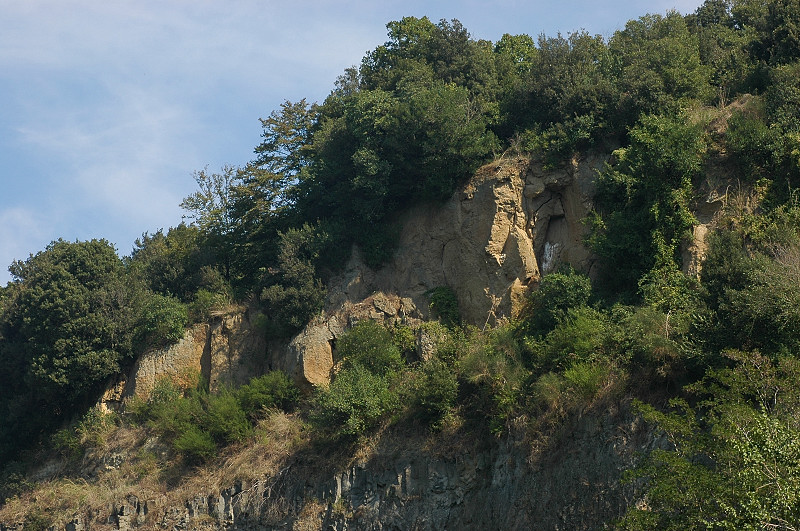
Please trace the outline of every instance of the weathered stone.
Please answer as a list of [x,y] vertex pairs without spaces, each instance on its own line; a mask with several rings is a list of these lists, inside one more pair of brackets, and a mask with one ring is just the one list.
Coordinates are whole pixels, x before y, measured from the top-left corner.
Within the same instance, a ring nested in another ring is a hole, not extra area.
[[528,289],[539,281],[541,276],[566,262],[588,272],[591,266],[591,254],[583,243],[585,228],[582,222],[589,211],[596,173],[605,159],[598,156],[591,156],[564,169],[549,172],[522,159],[490,164],[481,169],[467,185],[443,205],[417,207],[405,216],[398,248],[392,260],[378,272],[365,266],[356,248],[342,275],[330,282],[325,311],[294,338],[286,349],[271,348],[270,367],[285,369],[302,385],[326,385],[331,374],[335,338],[360,320],[371,319],[387,323],[410,318],[427,318],[429,301],[426,293],[435,287],[448,286],[456,293],[462,320],[479,326],[494,325],[498,320],[518,315],[524,305]]
[[254,326],[251,319],[255,312],[249,309],[242,308],[237,311],[213,318],[209,323],[195,325],[189,329],[178,343],[163,349],[152,350],[141,355],[136,361],[128,377],[112,383],[98,406],[103,410],[118,409],[120,401],[135,396],[146,399],[160,379],[167,378],[182,387],[195,386],[197,376],[202,376],[208,380],[213,391],[222,385],[242,385],[252,377],[263,373],[265,369],[266,341],[263,333]]

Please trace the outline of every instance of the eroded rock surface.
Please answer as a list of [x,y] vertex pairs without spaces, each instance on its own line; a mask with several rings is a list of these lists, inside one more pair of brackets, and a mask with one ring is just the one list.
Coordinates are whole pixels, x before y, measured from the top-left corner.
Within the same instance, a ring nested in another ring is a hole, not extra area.
[[391,261],[379,271],[373,271],[362,262],[356,248],[344,272],[331,282],[325,311],[294,338],[287,349],[271,348],[271,367],[285,369],[301,385],[325,385],[329,380],[336,337],[352,325],[353,315],[385,321],[429,318],[427,291],[447,285],[456,293],[463,321],[477,326],[494,325],[498,319],[515,316],[522,308],[527,292],[545,275],[566,262],[587,273],[592,267],[592,255],[583,244],[585,229],[582,221],[589,212],[596,176],[606,160],[605,156],[590,154],[558,170],[545,171],[541,164],[522,159],[498,161],[481,168],[472,180],[443,205],[418,206],[405,216],[397,252]]
[[144,399],[148,397],[160,379],[167,378],[184,387],[195,385],[197,375],[207,379],[213,391],[224,385],[238,386],[248,382],[251,377],[264,373],[266,354],[266,341],[263,333],[252,321],[256,312],[244,308],[223,315],[212,318],[209,323],[196,325],[189,329],[178,343],[163,349],[154,349],[141,355],[136,361],[128,376],[112,383],[108,388],[100,404],[101,409],[118,409],[125,400],[134,396]]

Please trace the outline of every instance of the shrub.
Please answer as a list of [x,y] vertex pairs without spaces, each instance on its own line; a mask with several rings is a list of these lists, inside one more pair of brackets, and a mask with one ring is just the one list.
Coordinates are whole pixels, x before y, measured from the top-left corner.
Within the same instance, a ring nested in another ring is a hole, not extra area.
[[278,408],[290,412],[296,405],[299,398],[299,390],[289,379],[287,375],[280,371],[273,371],[262,376],[254,378],[247,384],[239,388],[236,393],[238,399],[245,414],[250,418],[255,418],[263,409]]
[[607,336],[608,323],[604,314],[597,310],[588,307],[572,308],[560,319],[557,325],[545,338],[542,344],[543,348],[539,353],[540,357],[537,364],[541,368],[549,370],[556,369],[563,369],[576,361],[587,361],[599,359],[604,355],[603,349]]
[[71,461],[77,461],[82,455],[84,450],[90,447],[99,447],[105,443],[106,437],[116,424],[117,416],[111,413],[104,413],[96,408],[90,408],[80,420],[69,427],[56,431],[51,437],[51,446],[64,457]]
[[605,365],[582,362],[573,365],[562,373],[567,384],[572,391],[579,399],[584,401],[592,399],[598,392],[609,374],[609,367]]
[[355,365],[339,373],[333,381],[329,389],[319,391],[315,399],[315,411],[312,419],[321,428],[331,430],[336,438],[356,438],[362,436],[377,425],[383,417],[398,407],[398,397],[389,387],[385,377],[373,373],[361,365]]
[[164,347],[179,340],[183,337],[188,320],[188,313],[185,305],[173,297],[149,293],[142,305],[135,333],[136,342],[141,349]]
[[25,465],[17,461],[12,461],[6,463],[0,472],[0,506],[8,499],[21,494],[26,491],[30,490],[34,487],[34,483],[28,481],[25,472]]
[[162,377],[157,380],[147,400],[144,400],[137,396],[135,396],[127,402],[125,406],[128,413],[132,414],[135,419],[142,422],[152,418],[156,409],[160,406],[171,403],[183,398],[183,391],[170,377]]
[[173,440],[173,448],[185,456],[192,462],[202,462],[207,460],[216,455],[217,447],[211,435],[207,432],[194,425],[189,425]]
[[412,384],[412,399],[415,406],[424,420],[435,425],[451,410],[457,398],[458,392],[458,382],[455,374],[447,364],[435,358],[422,366],[419,372],[419,376]]
[[753,183],[763,176],[769,168],[773,150],[774,134],[760,116],[758,112],[735,112],[728,121],[728,128],[726,132],[726,142],[730,152],[735,158],[738,168],[740,168],[742,177],[747,181]]
[[217,442],[222,444],[242,441],[251,433],[252,427],[235,394],[228,389],[223,389],[217,394],[211,394],[203,393],[198,397],[201,401],[202,413],[199,419],[201,425],[211,436]]
[[416,343],[417,339],[415,331],[416,330],[406,325],[396,324],[390,330],[393,344],[400,350],[401,354],[404,358],[408,359],[409,355],[413,355],[416,351]]
[[393,342],[391,333],[384,327],[374,321],[368,320],[357,323],[351,330],[341,336],[337,342],[337,352],[340,358],[343,359],[346,367],[362,366],[372,373],[378,375],[384,375],[402,368],[403,362],[400,351]]
[[199,289],[194,295],[194,297],[188,309],[192,322],[200,322],[208,320],[214,311],[224,308],[230,302],[229,297],[221,293],[216,293],[203,289]]
[[562,375],[550,372],[539,377],[533,385],[532,394],[535,402],[539,404],[544,410],[562,412],[566,405],[566,392],[567,386],[566,381]]
[[564,317],[569,309],[579,307],[587,304],[592,294],[591,282],[587,276],[576,272],[570,267],[543,277],[538,290],[532,293],[528,307],[525,312],[531,332],[537,334],[547,333],[555,327],[559,320]]
[[466,347],[466,351],[458,362],[459,372],[468,382],[476,386],[478,400],[473,409],[481,410],[484,417],[488,418],[490,430],[495,434],[503,430],[507,423],[515,414],[523,388],[530,375],[522,360],[523,349],[516,337],[516,331],[512,325],[505,325],[487,333],[474,336]]
[[427,291],[426,294],[429,298],[430,302],[429,306],[432,313],[445,325],[449,327],[455,327],[459,325],[461,321],[458,300],[456,295],[452,288],[445,286],[440,286]]

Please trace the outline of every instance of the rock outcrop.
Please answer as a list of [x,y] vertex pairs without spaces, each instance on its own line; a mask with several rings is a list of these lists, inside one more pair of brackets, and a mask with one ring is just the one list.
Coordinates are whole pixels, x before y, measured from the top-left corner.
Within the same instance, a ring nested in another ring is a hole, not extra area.
[[583,243],[585,231],[582,221],[589,212],[597,171],[602,167],[607,157],[590,154],[562,169],[547,171],[540,164],[524,159],[497,161],[480,169],[472,180],[443,205],[418,206],[405,216],[398,249],[391,261],[378,272],[371,271],[354,255],[344,275],[331,285],[330,306],[335,307],[345,302],[362,300],[374,292],[393,293],[410,298],[418,308],[425,309],[428,303],[424,292],[439,286],[450,286],[457,295],[462,316],[470,324],[483,325],[486,320],[512,316],[518,311],[522,293],[540,280],[541,276],[566,263],[588,272],[592,264],[591,254]]
[[337,338],[358,322],[366,319],[379,321],[387,325],[402,324],[408,325],[420,323],[422,315],[410,299],[381,293],[375,293],[360,301],[353,302],[346,300],[334,310],[326,312],[315,318],[296,336],[285,346],[279,344],[273,345],[271,351],[275,353],[270,358],[269,368],[275,370],[283,370],[299,384],[304,387],[329,384],[334,363],[334,345]]
[[267,348],[264,334],[253,322],[257,313],[251,309],[241,308],[213,318],[207,323],[196,325],[187,330],[183,338],[171,346],[146,352],[140,356],[127,376],[111,383],[100,402],[101,409],[119,410],[125,400],[135,396],[144,399],[148,397],[160,379],[168,378],[182,387],[195,386],[197,377],[201,376],[207,380],[212,390],[216,390],[222,385],[238,386],[247,383],[249,379],[264,372]]
[[391,261],[379,271],[373,271],[362,262],[356,248],[344,272],[331,282],[325,311],[294,338],[286,349],[276,346],[270,349],[270,367],[287,371],[302,386],[327,385],[333,365],[333,346],[337,337],[357,320],[367,318],[393,322],[429,318],[427,291],[444,286],[451,288],[457,296],[461,315],[465,322],[480,326],[495,324],[498,319],[515,316],[520,310],[529,289],[537,284],[543,275],[566,263],[586,272],[591,270],[593,258],[583,243],[585,231],[582,221],[590,211],[595,177],[608,157],[590,154],[559,170],[545,170],[540,163],[532,163],[527,159],[501,160],[481,168],[469,183],[457,192],[443,205],[427,205],[414,208],[405,217],[397,251]]
[[[103,519],[111,529],[203,529],[214,530],[365,529],[403,530],[472,529],[533,529],[572,530],[605,528],[638,499],[637,484],[621,482],[622,472],[635,464],[642,454],[665,444],[640,418],[632,413],[627,402],[610,402],[582,415],[571,416],[549,443],[535,449],[527,438],[510,436],[492,440],[483,446],[457,439],[454,448],[443,451],[412,435],[410,439],[398,433],[377,441],[371,451],[354,461],[323,467],[298,455],[283,464],[277,474],[247,483],[237,483],[216,492],[198,492],[181,504],[166,504],[160,499],[141,499],[131,493],[109,506],[103,514],[77,515],[54,529],[90,529]],[[0,530],[23,529],[19,526],[0,526]]]

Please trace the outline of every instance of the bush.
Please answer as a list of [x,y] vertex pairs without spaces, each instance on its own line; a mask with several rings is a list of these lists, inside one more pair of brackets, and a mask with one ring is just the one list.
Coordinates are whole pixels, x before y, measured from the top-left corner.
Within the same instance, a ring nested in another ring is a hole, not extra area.
[[362,366],[375,375],[385,375],[400,369],[404,364],[398,348],[393,342],[391,333],[383,326],[374,321],[368,320],[357,323],[351,330],[341,336],[337,342],[337,355],[344,360],[345,367]]
[[548,411],[553,411],[562,412],[566,406],[567,399],[566,392],[567,386],[566,381],[562,375],[550,372],[539,377],[533,385],[532,395],[535,401],[544,409]]
[[235,394],[228,389],[223,389],[217,394],[200,393],[198,397],[202,407],[202,414],[198,420],[201,427],[210,434],[214,441],[223,444],[243,441],[252,431],[252,427]]
[[390,329],[393,344],[400,350],[402,356],[406,359],[416,352],[416,345],[417,339],[416,334],[416,330],[406,325],[396,324]]
[[434,316],[438,318],[443,324],[449,327],[455,327],[459,325],[461,321],[458,300],[456,295],[452,288],[445,286],[440,286],[427,291],[426,294],[429,298],[430,302],[430,309]]
[[411,398],[416,409],[420,412],[420,416],[426,421],[435,425],[453,408],[458,395],[458,382],[455,374],[446,363],[438,359],[434,358],[420,368],[418,378],[413,381]]
[[207,460],[216,455],[217,447],[211,435],[207,432],[194,425],[189,425],[173,440],[173,448],[185,456],[190,462],[202,462]]
[[26,479],[25,466],[22,462],[12,461],[6,463],[0,473],[0,507],[7,500],[33,488],[34,484]]
[[373,373],[361,365],[355,365],[339,373],[333,381],[329,389],[319,391],[315,398],[315,407],[312,419],[320,427],[331,431],[335,437],[347,439],[358,438],[377,426],[381,419],[398,407],[398,397],[389,387],[385,377]]
[[104,413],[95,408],[91,408],[80,420],[69,427],[57,431],[51,436],[50,443],[53,449],[59,452],[62,456],[71,461],[76,461],[82,457],[84,451],[88,448],[101,446],[105,443],[106,437],[116,425],[117,415],[109,413]]
[[564,317],[569,309],[587,305],[592,293],[591,281],[586,275],[578,273],[571,268],[567,268],[545,276],[542,280],[538,290],[532,292],[528,307],[525,312],[530,331],[535,334],[545,334],[554,328],[560,319]]
[[540,344],[539,357],[535,365],[546,370],[563,369],[578,361],[588,361],[600,359],[604,354],[604,348],[607,338],[608,322],[606,316],[599,311],[588,307],[581,307],[568,310],[564,316],[560,318],[557,325],[545,338]]
[[459,372],[466,381],[475,386],[477,402],[470,408],[489,419],[489,428],[494,433],[499,433],[504,429],[510,419],[516,414],[520,396],[530,373],[523,363],[523,348],[517,338],[517,332],[512,325],[504,325],[485,334],[479,334],[473,337],[466,346],[464,355],[458,361]]
[[211,316],[214,311],[224,308],[230,301],[229,297],[225,294],[212,292],[205,289],[199,289],[195,294],[193,299],[188,309],[192,322],[200,322],[207,321]]
[[259,377],[254,378],[247,384],[239,388],[236,393],[238,399],[244,413],[251,419],[256,418],[263,409],[278,408],[290,412],[296,405],[299,398],[299,390],[289,379],[287,375],[280,371],[274,371]]
[[563,373],[564,378],[568,386],[579,399],[584,401],[592,399],[598,392],[609,374],[609,367],[605,365],[583,362],[574,364]]
[[741,176],[748,182],[753,183],[764,176],[770,165],[772,156],[774,137],[773,133],[758,113],[751,113],[739,111],[734,113],[728,121],[728,128],[726,132],[726,142],[730,152],[735,158],[738,167],[741,171]]
[[143,302],[136,328],[135,337],[137,343],[142,350],[149,348],[160,348],[176,342],[183,338],[188,320],[188,313],[185,305],[173,297],[150,293]]
[[125,406],[128,413],[132,414],[135,419],[141,422],[154,418],[155,410],[167,404],[173,403],[183,398],[184,394],[182,389],[169,377],[162,377],[157,380],[146,401],[137,396],[135,396],[127,402]]

